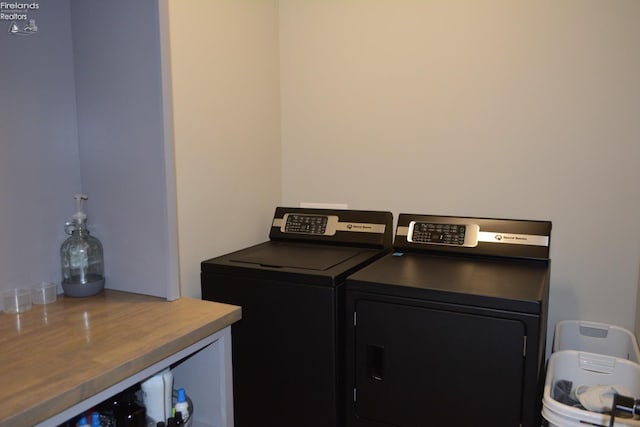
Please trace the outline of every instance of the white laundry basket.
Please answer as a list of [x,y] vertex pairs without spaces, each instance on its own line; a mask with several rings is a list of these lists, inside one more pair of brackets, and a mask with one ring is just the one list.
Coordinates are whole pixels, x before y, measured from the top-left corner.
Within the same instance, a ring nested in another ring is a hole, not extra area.
[[640,352],[636,338],[630,331],[618,326],[601,323],[572,320],[567,320],[556,323],[553,345],[553,352],[565,350],[574,350],[595,353],[629,360],[636,363],[640,363]]
[[[563,427],[608,426],[610,419],[609,415],[589,411],[561,403],[551,397],[552,389],[558,380],[567,380],[572,382],[574,388],[580,385],[607,385],[612,384],[624,386],[637,397],[640,397],[640,365],[628,360],[609,356],[572,350],[564,350],[552,354],[549,360],[543,396],[542,416],[549,422],[549,427]],[[627,426],[640,427],[640,420],[635,420],[616,417],[614,426],[619,427]]]

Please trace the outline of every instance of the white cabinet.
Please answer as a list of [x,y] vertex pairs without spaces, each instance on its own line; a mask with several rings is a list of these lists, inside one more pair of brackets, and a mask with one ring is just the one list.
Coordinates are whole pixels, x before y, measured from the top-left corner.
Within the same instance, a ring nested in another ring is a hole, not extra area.
[[230,325],[222,330],[150,366],[79,403],[36,425],[38,427],[55,427],[131,386],[144,380],[167,367],[171,367],[174,377],[174,388],[182,387],[187,390],[192,401],[194,409],[192,427],[233,427],[232,379],[231,374],[231,344]]

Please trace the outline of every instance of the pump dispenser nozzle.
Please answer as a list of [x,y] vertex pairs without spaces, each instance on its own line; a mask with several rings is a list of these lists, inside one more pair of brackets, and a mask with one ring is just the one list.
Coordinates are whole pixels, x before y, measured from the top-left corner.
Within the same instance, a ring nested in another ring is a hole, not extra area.
[[76,200],[76,212],[72,216],[72,220],[65,223],[65,232],[71,236],[74,231],[87,228],[85,222],[87,218],[86,214],[83,210],[83,202],[89,199],[85,194],[78,193],[73,196],[74,200]]
[[86,219],[87,215],[83,212],[82,207],[84,201],[88,200],[88,198],[85,194],[81,194],[79,193],[74,195],[74,199],[76,200],[76,204],[77,208],[76,213],[74,213],[73,218],[75,220],[81,220]]

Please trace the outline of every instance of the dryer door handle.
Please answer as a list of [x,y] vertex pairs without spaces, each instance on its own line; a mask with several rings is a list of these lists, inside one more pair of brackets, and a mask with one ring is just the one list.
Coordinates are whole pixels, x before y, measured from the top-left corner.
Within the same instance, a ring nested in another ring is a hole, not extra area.
[[378,381],[384,381],[385,357],[384,350],[384,346],[371,344],[366,344],[366,377]]

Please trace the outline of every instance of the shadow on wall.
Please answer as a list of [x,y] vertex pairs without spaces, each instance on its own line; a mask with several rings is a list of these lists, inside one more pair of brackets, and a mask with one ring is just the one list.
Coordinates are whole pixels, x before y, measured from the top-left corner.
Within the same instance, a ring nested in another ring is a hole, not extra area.
[[635,334],[637,339],[640,340],[640,259],[639,257],[638,266],[638,284],[637,288],[636,307],[635,330]]
[[547,328],[546,353],[547,358],[550,356],[553,342],[555,325],[562,320],[594,320],[592,319],[579,319],[580,308],[578,306],[578,300],[576,292],[576,288],[569,283],[565,283],[555,280],[552,275],[551,280],[549,303],[549,312]]

